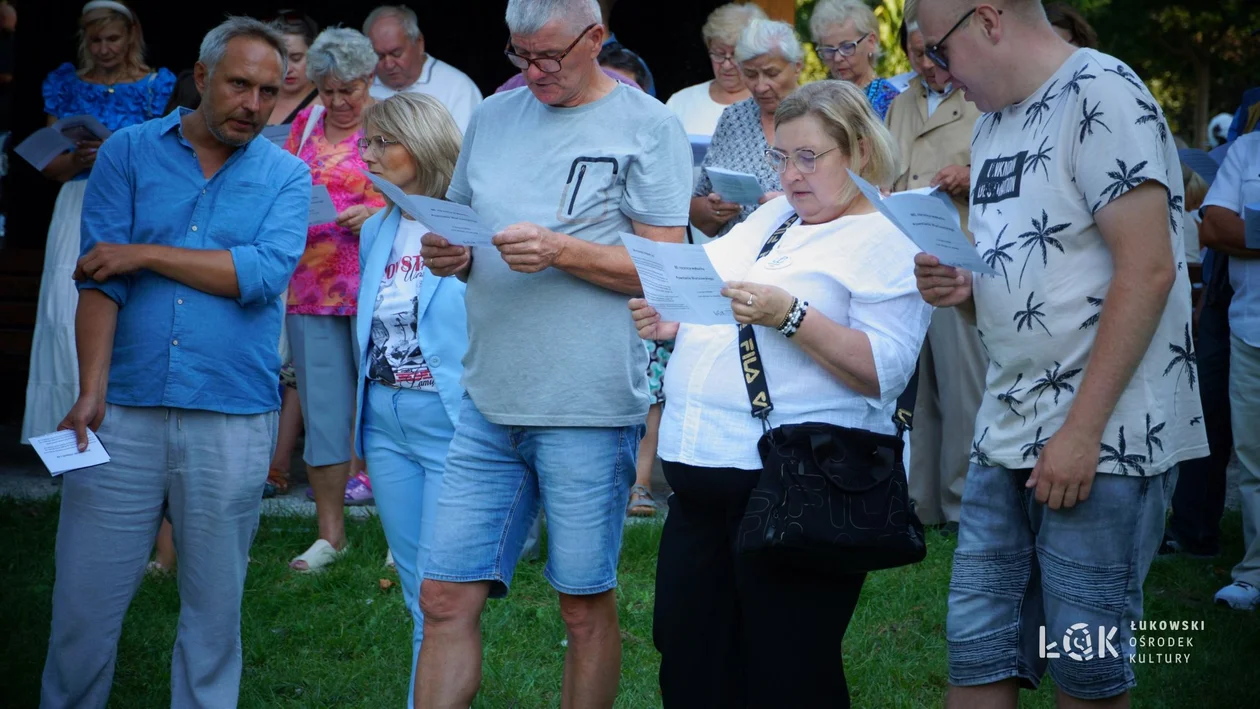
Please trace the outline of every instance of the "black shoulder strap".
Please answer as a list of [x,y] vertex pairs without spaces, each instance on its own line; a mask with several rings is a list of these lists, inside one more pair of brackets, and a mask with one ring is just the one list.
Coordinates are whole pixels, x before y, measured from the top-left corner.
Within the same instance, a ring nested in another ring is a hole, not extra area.
[[[763,365],[758,349],[753,326],[742,323],[739,328],[739,352],[752,416],[761,420],[764,429],[769,430],[768,417],[773,408]],[[898,398],[893,420],[899,437],[912,428],[913,409],[917,391],[918,368],[906,387]],[[766,256],[782,238],[785,233],[798,219],[798,215],[794,214],[772,233],[759,252],[757,261]]]
[[[739,351],[742,363],[743,374],[751,407],[751,415],[761,420],[764,428],[769,429],[768,417],[773,408],[760,355],[758,350],[753,327],[748,324],[741,324],[739,328]],[[776,229],[762,247],[757,257],[757,261],[766,256],[781,239],[784,234],[797,220],[799,216],[794,213]]]

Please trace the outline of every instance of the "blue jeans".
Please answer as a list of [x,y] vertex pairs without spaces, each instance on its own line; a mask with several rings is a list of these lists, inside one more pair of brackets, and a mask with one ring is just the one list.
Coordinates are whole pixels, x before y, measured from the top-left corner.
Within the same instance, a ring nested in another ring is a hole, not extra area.
[[446,455],[454,430],[437,393],[401,389],[370,382],[367,391],[363,427],[363,446],[378,511],[400,577],[405,603],[413,618],[413,652],[408,707],[412,706],[415,669],[423,637],[423,618],[419,603],[419,589],[431,548],[438,501],[442,489]]
[[108,464],[64,473],[56,546],[56,574],[53,588],[51,635],[42,680],[40,707],[47,709],[93,709],[107,706],[124,615],[141,582],[165,510],[172,523],[178,566],[180,613],[170,670],[171,707],[229,709],[237,705],[242,668],[241,607],[249,551],[258,523],[262,489],[275,444],[278,417],[275,412],[252,415],[230,415],[208,411],[150,407],[109,406],[97,434],[112,458]]
[[497,425],[485,419],[469,397],[464,398],[457,430],[447,458],[445,485],[437,511],[438,521],[425,578],[451,582],[491,581],[491,597],[505,597],[529,530],[541,506],[547,515],[548,559],[543,575],[557,591],[570,595],[594,595],[616,587],[616,573],[629,489],[634,479],[638,443],[643,433],[643,425],[616,427],[526,427]]
[[[972,465],[967,476],[949,594],[946,631],[949,657],[949,681],[955,686],[976,686],[1016,677],[1025,688],[1036,688],[1047,668],[1059,689],[1078,699],[1101,699],[1119,695],[1136,684],[1128,656],[1131,622],[1142,619],[1142,582],[1162,539],[1167,502],[1176,483],[1176,467],[1160,476],[1138,477],[1097,474],[1089,498],[1073,507],[1053,510],[1035,500],[1034,491],[1024,488],[1031,471]],[[1081,629],[1090,635],[1094,656],[1074,660],[1064,639],[1077,639]],[[1116,631],[1109,641],[1116,654],[1109,653],[1099,638],[1099,627]]]

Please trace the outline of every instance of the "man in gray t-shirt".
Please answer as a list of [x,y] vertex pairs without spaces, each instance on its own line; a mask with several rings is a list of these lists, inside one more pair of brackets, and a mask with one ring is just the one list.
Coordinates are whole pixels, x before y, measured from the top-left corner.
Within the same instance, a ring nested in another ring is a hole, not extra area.
[[431,553],[423,567],[422,606],[427,609],[416,693],[417,707],[467,706],[475,696],[480,659],[478,619],[488,595],[505,596],[530,526],[541,504],[548,519],[549,553],[545,576],[560,594],[562,614],[570,628],[564,693],[582,704],[611,705],[619,677],[620,643],[614,592],[624,512],[647,406],[646,354],[627,310],[628,297],[641,292],[638,276],[617,234],[626,232],[661,241],[682,241],[691,191],[691,150],[678,118],[656,100],[604,76],[596,62],[605,32],[595,0],[511,0],[506,11],[511,38],[507,56],[522,72],[528,86],[492,96],[479,106],[467,129],[447,198],[470,206],[497,232],[493,247],[457,248],[435,233],[424,235],[422,257],[433,275],[466,279],[469,340],[463,383],[468,392],[448,455]]

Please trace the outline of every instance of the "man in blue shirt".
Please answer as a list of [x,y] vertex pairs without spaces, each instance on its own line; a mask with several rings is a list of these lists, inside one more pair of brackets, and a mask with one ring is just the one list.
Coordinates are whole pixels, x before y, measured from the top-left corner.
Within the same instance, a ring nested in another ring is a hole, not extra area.
[[180,621],[171,667],[172,707],[235,707],[241,675],[240,608],[249,549],[257,524],[261,493],[276,435],[281,297],[304,246],[311,184],[307,166],[265,139],[255,140],[273,110],[287,66],[281,36],[257,21],[234,17],[208,33],[202,44],[194,78],[203,100],[197,111],[179,109],[165,117],[118,131],[102,145],[83,200],[82,255],[75,273],[81,291],[76,323],[81,395],[59,428],[75,429],[81,451],[87,446],[86,428],[94,429],[112,458],[106,465],[65,473],[58,533],[51,636],[42,682],[41,707],[104,707],[108,700],[123,617],[144,573],[147,557],[164,513],[172,522],[179,557]]

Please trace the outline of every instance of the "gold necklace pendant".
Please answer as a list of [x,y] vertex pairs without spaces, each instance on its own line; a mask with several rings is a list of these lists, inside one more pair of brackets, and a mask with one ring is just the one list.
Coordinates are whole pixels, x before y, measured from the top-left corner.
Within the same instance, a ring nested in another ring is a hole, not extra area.
[[106,91],[111,94],[115,93],[115,90],[113,86],[109,86]]

